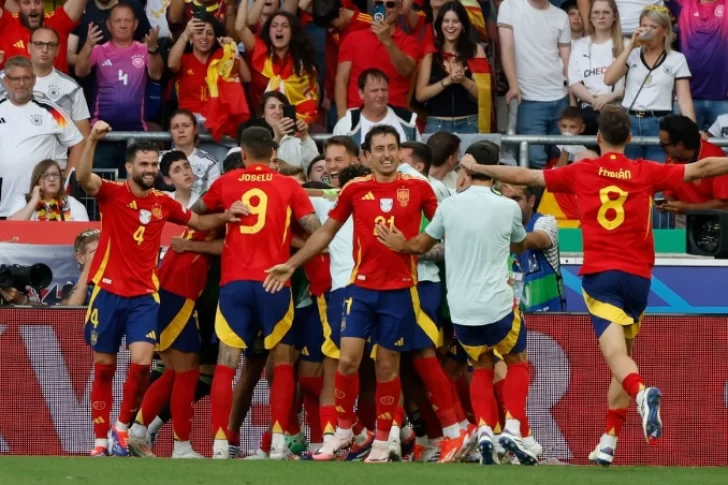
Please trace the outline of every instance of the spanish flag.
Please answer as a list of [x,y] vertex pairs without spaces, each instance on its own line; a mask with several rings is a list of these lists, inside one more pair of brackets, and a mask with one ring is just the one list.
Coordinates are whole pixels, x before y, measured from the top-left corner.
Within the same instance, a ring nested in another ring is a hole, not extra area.
[[490,67],[486,58],[472,58],[467,61],[467,65],[472,74],[473,80],[476,84],[478,92],[478,106],[479,128],[479,133],[492,133],[492,128],[493,114],[492,79]]
[[556,220],[559,228],[580,228],[580,214],[576,196],[572,194],[552,193],[546,189],[543,193],[538,208],[538,212],[545,215],[552,215]]
[[213,60],[208,67],[207,74],[205,79],[209,90],[209,99],[205,104],[202,114],[206,119],[205,125],[216,141],[220,141],[224,134],[236,138],[238,126],[250,118],[250,111],[242,85],[237,71],[236,54],[236,48],[234,44],[224,44],[223,49],[223,57]]
[[460,0],[460,3],[466,8],[470,22],[475,30],[477,31],[482,42],[488,42],[488,36],[484,16],[480,5],[477,0]]
[[269,80],[264,92],[278,91],[285,95],[289,101],[296,109],[297,116],[308,124],[316,119],[319,97],[318,83],[315,74],[309,74],[300,67],[300,75],[295,71],[292,57],[288,54],[286,60],[275,60],[268,53],[264,43],[258,39],[251,57],[252,68]]

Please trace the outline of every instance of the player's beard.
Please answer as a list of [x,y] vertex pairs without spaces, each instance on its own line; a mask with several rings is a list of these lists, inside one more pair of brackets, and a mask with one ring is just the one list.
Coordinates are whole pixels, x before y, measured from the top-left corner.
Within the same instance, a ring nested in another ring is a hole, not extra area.
[[38,16],[34,17],[34,21],[39,23],[36,25],[31,25],[30,20],[30,15],[24,15],[19,13],[19,18],[22,24],[27,28],[31,30],[37,29],[43,25],[43,21],[44,19],[42,14]]
[[136,175],[133,175],[132,179],[138,186],[144,190],[149,190],[153,188],[154,188],[154,179],[153,181],[149,183],[144,180],[144,174],[139,175],[135,174]]

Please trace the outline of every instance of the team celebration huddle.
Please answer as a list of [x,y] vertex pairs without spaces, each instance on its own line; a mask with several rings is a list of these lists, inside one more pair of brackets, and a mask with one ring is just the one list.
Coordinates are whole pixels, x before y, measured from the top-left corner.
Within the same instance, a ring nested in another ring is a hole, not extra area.
[[[597,137],[601,156],[545,171],[499,165],[500,147],[488,141],[473,142],[460,160],[456,192],[428,176],[432,156],[426,143],[400,143],[400,132],[388,125],[373,125],[359,146],[347,136],[332,136],[324,143],[326,182],[306,182],[306,173],[277,161],[278,145],[266,129],[250,126],[239,135],[240,152],[233,150],[224,163],[224,172],[189,210],[153,186],[159,172],[166,176],[190,165],[181,151],[160,154],[153,143],[131,144],[126,153],[127,182],[108,182],[92,172],[95,148],[112,127],[101,120],[95,123],[76,169],[77,181],[98,203],[102,217],[100,241],[90,269],[85,338],[94,353],[91,417],[96,438],[91,456],[153,456],[156,434],[169,421],[174,433],[173,458],[203,458],[190,444],[194,403],[210,395],[213,440],[203,454],[218,459],[241,458],[240,433],[259,379],[269,381],[271,420],[257,451],[245,459],[385,462],[406,460],[443,463],[460,462],[537,464],[543,457],[537,430],[530,429],[526,407],[530,381],[527,343],[529,299],[540,281],[549,276],[543,250],[558,246],[537,221],[541,214],[526,214],[518,197],[542,190],[576,195],[583,236],[582,288],[597,340],[592,352],[601,352],[611,372],[605,421],[598,412],[588,425],[605,429],[589,458],[595,464],[610,466],[632,400],[636,406],[646,441],[654,445],[663,433],[660,411],[661,391],[643,380],[631,353],[646,308],[655,256],[651,220],[654,194],[694,180],[728,173],[728,158],[707,158],[694,163],[669,165],[624,157],[631,129],[629,116],[620,108],[604,107]],[[112,417],[112,383],[123,336],[131,358],[118,417]],[[166,221],[188,227],[158,263],[162,231]],[[544,261],[538,274],[515,273],[531,260]],[[155,358],[163,363],[151,371]]]

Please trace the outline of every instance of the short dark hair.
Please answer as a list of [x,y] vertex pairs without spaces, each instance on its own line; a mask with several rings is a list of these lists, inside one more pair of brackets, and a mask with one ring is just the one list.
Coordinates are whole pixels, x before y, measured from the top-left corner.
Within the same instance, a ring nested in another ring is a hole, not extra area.
[[327,138],[324,144],[324,153],[329,146],[343,146],[349,154],[353,157],[358,157],[360,149],[354,141],[349,136],[338,135]]
[[[481,140],[470,145],[466,151],[466,153],[472,156],[478,165],[490,166],[499,164],[500,158],[500,147],[496,144],[490,141],[485,140]],[[491,180],[492,178],[481,174],[471,173],[471,178],[475,180]]]
[[292,105],[287,97],[287,96],[279,91],[267,91],[263,96],[259,108],[260,117],[263,118],[264,116],[265,105],[270,98],[274,98],[280,101],[284,105]]
[[418,162],[420,162],[424,164],[423,173],[427,175],[432,164],[433,157],[431,148],[426,144],[422,142],[412,141],[407,141],[401,144],[400,148],[407,148],[412,150],[412,157]]
[[41,25],[41,26],[33,30],[30,39],[32,43],[33,39],[33,38],[36,32],[43,31],[47,31],[53,33],[58,41],[60,41],[60,37],[57,31],[53,28],[46,25]]
[[222,163],[223,174],[233,170],[238,169],[243,167],[242,158],[242,151],[236,151],[228,154],[225,158]]
[[273,139],[268,130],[261,127],[249,127],[242,132],[241,136],[240,145],[242,150],[250,160],[257,162],[268,162],[273,153],[273,149],[277,148]]
[[384,80],[388,85],[390,81],[388,76],[382,71],[378,69],[374,68],[370,68],[365,70],[360,73],[358,80],[358,90],[364,91],[366,84],[367,80],[371,78],[373,81],[380,80]]
[[160,166],[160,171],[164,177],[168,177],[170,169],[173,163],[179,161],[189,161],[183,151],[177,150],[171,150],[164,154],[161,159]]
[[598,122],[598,131],[605,142],[612,146],[625,146],[631,134],[631,121],[627,111],[620,107],[607,105],[601,110]]
[[432,152],[432,166],[439,167],[445,164],[447,159],[454,154],[458,154],[461,141],[459,137],[449,132],[439,131],[430,136],[427,141],[428,146]]
[[361,164],[353,164],[343,169],[339,173],[338,178],[340,186],[344,187],[347,183],[356,178],[366,176],[372,174],[371,169]]
[[399,133],[393,126],[385,124],[379,124],[372,127],[368,133],[366,134],[364,143],[362,147],[365,151],[370,151],[372,139],[376,136],[385,135],[393,135],[396,139],[397,145],[399,148],[400,141],[400,137]]
[[148,152],[159,152],[158,146],[152,141],[146,140],[142,140],[127,146],[125,153],[125,163],[132,163],[135,159],[138,153],[141,152],[147,153]]
[[311,172],[314,165],[319,162],[326,159],[324,155],[319,155],[313,159],[309,164],[307,168],[306,173],[307,178],[310,178]]
[[333,21],[339,17],[342,6],[341,4],[341,0],[331,0],[327,1],[318,1],[312,2],[312,9],[311,13],[315,25],[321,28],[325,29],[329,27]]
[[559,119],[565,119],[577,121],[583,124],[584,122],[584,118],[583,113],[579,107],[573,106],[568,106],[563,109],[560,115]]
[[681,115],[669,115],[664,117],[660,120],[659,127],[660,131],[665,131],[668,135],[670,140],[670,144],[675,145],[681,142],[686,149],[693,150],[700,148],[701,139],[700,132],[698,125],[688,117]]

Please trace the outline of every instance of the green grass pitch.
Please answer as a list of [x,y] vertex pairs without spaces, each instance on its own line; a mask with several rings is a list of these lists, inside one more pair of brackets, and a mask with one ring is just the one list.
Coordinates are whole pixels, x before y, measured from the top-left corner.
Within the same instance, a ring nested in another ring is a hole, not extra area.
[[1,456],[0,461],[0,485],[77,485],[81,484],[100,485],[194,485],[387,485],[391,484],[440,485],[508,484],[521,485],[714,485],[728,485],[728,468],[670,468],[648,467],[615,467],[604,469],[595,467],[555,466],[522,467],[516,466],[487,467],[471,464],[444,465],[407,463],[379,465],[369,465],[362,463],[258,462],[239,460],[231,461],[111,458],[15,457]]

